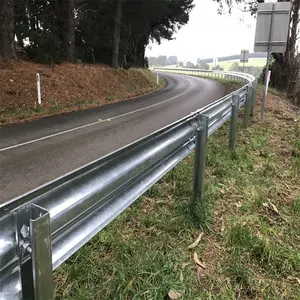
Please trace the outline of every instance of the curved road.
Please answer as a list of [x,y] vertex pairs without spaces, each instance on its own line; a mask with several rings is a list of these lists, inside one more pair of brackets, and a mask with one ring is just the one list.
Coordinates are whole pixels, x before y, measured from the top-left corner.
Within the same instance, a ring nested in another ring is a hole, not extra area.
[[224,95],[225,91],[221,84],[216,81],[178,74],[162,74],[167,81],[166,87],[159,92],[139,98],[84,111],[46,118],[28,123],[12,126],[0,129],[1,142],[0,147],[0,203],[7,201],[60,176],[130,143],[163,127],[210,103]]

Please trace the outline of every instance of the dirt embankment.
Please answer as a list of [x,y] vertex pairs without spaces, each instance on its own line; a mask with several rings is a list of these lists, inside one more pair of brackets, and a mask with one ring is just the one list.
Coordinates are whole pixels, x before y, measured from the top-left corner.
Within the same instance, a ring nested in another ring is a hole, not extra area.
[[[0,64],[0,125],[6,125],[39,118],[46,116],[99,106],[127,99],[153,91],[158,88],[154,74],[147,70],[136,69],[124,70],[116,70],[104,65],[64,64],[53,66],[49,66],[23,61],[13,61]],[[36,74],[40,73],[42,106],[38,108],[37,101],[37,91]]]

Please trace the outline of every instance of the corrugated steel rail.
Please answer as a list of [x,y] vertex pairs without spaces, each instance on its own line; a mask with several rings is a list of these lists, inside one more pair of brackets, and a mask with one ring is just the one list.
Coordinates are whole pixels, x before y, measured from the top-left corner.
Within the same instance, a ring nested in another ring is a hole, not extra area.
[[163,68],[155,71],[172,72],[207,77],[223,78],[241,82],[243,87],[234,92],[158,131],[129,145],[61,177],[30,192],[0,206],[0,299],[31,299],[40,300],[53,299],[53,288],[52,277],[53,271],[122,212],[162,177],[195,149],[194,198],[201,201],[203,194],[207,138],[224,123],[231,118],[229,141],[230,148],[234,151],[238,114],[239,109],[244,105],[244,127],[248,126],[250,116],[256,101],[257,82],[253,76],[247,74],[232,72],[205,71],[192,69],[167,69]]

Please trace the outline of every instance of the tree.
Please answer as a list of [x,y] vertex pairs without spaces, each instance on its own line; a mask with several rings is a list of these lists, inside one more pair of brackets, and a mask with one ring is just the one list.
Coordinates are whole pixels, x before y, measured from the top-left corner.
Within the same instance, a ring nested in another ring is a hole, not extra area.
[[196,67],[203,70],[209,70],[209,65],[205,62],[203,61],[199,58],[198,58]]
[[195,66],[192,62],[188,61],[186,64],[186,67],[189,68],[195,68]]
[[121,25],[122,13],[122,0],[116,0],[116,4],[115,23],[113,39],[112,56],[112,67],[114,68],[118,68],[119,66],[119,58],[120,38]]
[[239,71],[239,63],[237,62],[235,62],[231,65],[230,70],[231,71]]
[[13,0],[1,0],[0,5],[0,56],[3,57],[11,58],[15,57],[14,36],[14,11],[13,13],[14,4]]
[[156,62],[158,66],[166,66],[167,64],[167,56],[161,55],[157,57]]
[[[84,62],[98,62],[110,64],[117,68],[121,66],[127,68],[132,65],[144,68],[147,64],[145,56],[145,48],[151,40],[160,43],[162,39],[172,39],[173,33],[188,22],[190,12],[193,7],[192,0],[162,0],[158,1],[148,0],[103,0],[99,1],[81,0],[15,0],[14,12],[6,13],[8,8],[7,4],[13,3],[12,0],[1,0],[1,13],[0,17],[1,23],[1,37],[1,50],[4,45],[11,50],[15,34],[17,38],[18,47],[23,47],[29,58],[42,63],[58,63],[62,61],[74,62],[75,57]],[[8,22],[9,17],[12,21],[15,14],[14,22]],[[7,49],[5,53],[13,53]],[[167,61],[160,63],[166,65]],[[27,40],[24,46],[23,40]],[[6,41],[5,45],[2,40]]]
[[178,61],[177,56],[169,56],[167,60],[167,65],[177,65]]
[[[300,19],[299,14],[300,4],[300,0],[279,0],[279,2],[291,2],[291,9],[290,28],[288,36],[287,44],[287,48],[285,53],[272,53],[274,60],[270,67],[272,71],[272,79],[271,84],[277,88],[283,90],[287,92],[288,96],[292,96],[296,87],[296,84],[299,79],[300,69],[300,65],[298,57],[297,59],[296,42],[299,37],[299,27]],[[256,13],[258,4],[266,1],[262,0],[213,0],[219,3],[219,12],[224,14],[225,7],[228,7],[230,12],[234,4],[235,3],[240,4],[244,4],[244,10],[249,12],[253,15]]]
[[63,33],[63,44],[65,55],[65,61],[73,63],[75,60],[75,28],[74,7],[74,0],[61,0],[61,8],[62,20],[63,28],[61,28],[61,29]]

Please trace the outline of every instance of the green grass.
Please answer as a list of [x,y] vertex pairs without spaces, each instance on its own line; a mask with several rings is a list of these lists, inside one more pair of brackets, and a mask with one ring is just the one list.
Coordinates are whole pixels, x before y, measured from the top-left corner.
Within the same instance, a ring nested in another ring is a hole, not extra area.
[[[262,67],[264,67],[266,64],[266,59],[262,58],[250,58],[248,63],[245,63],[245,66]],[[242,66],[242,62],[241,64],[239,60],[232,60],[228,61],[221,61],[217,63],[226,71],[229,71],[233,63],[238,62],[240,66]],[[210,69],[213,67],[213,63],[209,63]]]
[[[268,109],[265,114],[265,121],[261,124],[256,117],[255,122],[246,131],[239,127],[236,152],[232,153],[226,148],[228,137],[229,124],[220,128],[209,140],[206,175],[205,198],[191,206],[194,156],[189,156],[137,201],[65,263],[55,271],[56,299],[168,299],[166,296],[171,289],[183,293],[182,299],[300,299],[299,285],[300,273],[300,244],[299,221],[300,215],[299,156],[300,144],[299,118],[295,123],[294,118],[282,118],[281,114]],[[192,257],[195,251],[207,267],[198,271]],[[189,251],[188,246],[196,239],[201,231],[205,232],[199,245]]]

